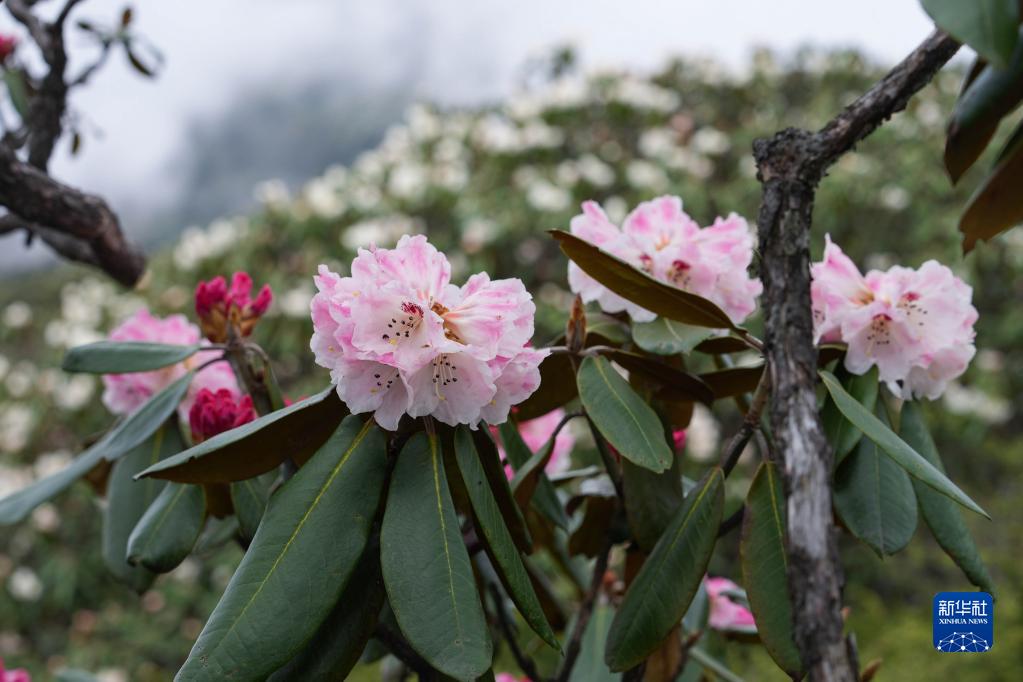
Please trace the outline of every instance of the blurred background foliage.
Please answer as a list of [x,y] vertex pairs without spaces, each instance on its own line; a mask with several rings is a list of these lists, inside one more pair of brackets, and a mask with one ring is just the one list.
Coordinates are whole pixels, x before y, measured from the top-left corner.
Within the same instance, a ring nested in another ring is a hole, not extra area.
[[[301,97],[289,107],[270,97],[255,110],[281,119],[289,144],[270,146],[288,181],[271,179],[256,186],[260,209],[162,236],[167,245],[152,256],[149,273],[136,291],[125,292],[93,272],[69,266],[6,280],[0,290],[0,495],[58,468],[112,420],[99,403],[100,383],[91,377],[66,375],[57,368],[66,348],[101,338],[117,321],[142,304],[160,313],[190,312],[195,281],[242,269],[274,287],[277,301],[258,333],[292,399],[309,394],[328,382],[308,351],[311,276],[321,262],[344,273],[357,246],[389,245],[406,232],[423,232],[451,257],[456,282],[475,271],[523,278],[539,303],[537,342],[543,343],[560,333],[570,301],[565,282],[566,262],[544,231],[567,226],[582,200],[597,199],[617,221],[634,203],[665,193],[679,194],[701,225],[733,210],[754,221],[760,195],[750,151],[753,139],[788,126],[817,128],[882,75],[884,69],[854,52],[808,50],[785,56],[759,51],[742,74],[730,72],[709,60],[678,59],[654,74],[580,73],[570,49],[529,65],[522,91],[500,104],[467,109],[412,105],[400,125],[377,131],[372,111],[389,112],[398,102],[377,102],[360,117],[331,120],[334,134],[314,140],[301,132]],[[883,561],[848,537],[843,538],[850,623],[859,640],[861,665],[882,658],[881,679],[1005,680],[1017,676],[1023,639],[1023,570],[1017,558],[1023,535],[1023,511],[1018,502],[1023,471],[1023,324],[1017,312],[1023,292],[1023,231],[1010,232],[962,259],[955,224],[980,171],[952,190],[941,165],[945,121],[963,74],[949,68],[899,115],[836,165],[818,193],[812,249],[818,258],[827,232],[865,269],[938,258],[974,285],[979,351],[970,370],[927,414],[951,477],[988,509],[995,521],[967,518],[998,587],[996,647],[982,658],[935,655],[930,646],[930,601],[937,591],[971,588],[924,530],[906,551]],[[30,523],[0,533],[0,657],[45,679],[65,665],[99,672],[103,680],[164,680],[179,666],[242,554],[231,546],[188,561],[141,596],[110,579],[100,558],[98,499],[80,483],[72,492],[36,510]],[[252,140],[227,126],[198,132],[208,153],[184,172],[198,202],[210,202],[216,185],[231,193],[252,182]],[[687,468],[710,456],[736,416],[698,411],[690,430]],[[737,673],[753,681],[781,676],[758,646],[722,647],[719,653]],[[738,578],[735,535],[721,542],[710,572]],[[346,165],[328,165],[319,177],[297,183],[303,168],[343,162],[376,139],[381,141]],[[376,680],[381,672],[367,666],[357,674]]]

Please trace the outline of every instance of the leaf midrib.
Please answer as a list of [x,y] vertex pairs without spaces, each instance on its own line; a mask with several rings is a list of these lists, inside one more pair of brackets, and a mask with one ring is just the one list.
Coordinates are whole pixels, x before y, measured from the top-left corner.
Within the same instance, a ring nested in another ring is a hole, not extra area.
[[637,416],[632,411],[614,387],[605,373],[603,365],[600,361],[595,360],[594,365],[597,369],[600,376],[613,396],[615,397],[625,411],[633,421],[637,429],[646,443],[650,452],[657,464],[661,464],[660,459],[656,457],[655,451],[655,447],[648,437],[645,429],[641,426]]

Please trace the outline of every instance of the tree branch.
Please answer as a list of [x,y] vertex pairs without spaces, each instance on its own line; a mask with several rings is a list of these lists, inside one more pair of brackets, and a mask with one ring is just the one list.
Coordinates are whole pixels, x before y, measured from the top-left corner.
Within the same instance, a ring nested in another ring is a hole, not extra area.
[[589,589],[580,605],[571,636],[566,648],[562,665],[556,678],[556,682],[566,682],[570,676],[581,649],[581,643],[582,637],[590,620],[595,602],[599,595],[607,568],[612,543],[608,541],[603,550],[597,555]]
[[[58,182],[41,170],[21,161],[11,149],[0,144],[0,203],[26,222],[25,228],[36,233],[50,244],[60,243],[62,256],[72,252],[71,240],[82,242],[92,254],[95,263],[116,280],[127,286],[134,285],[144,270],[144,255],[124,238],[117,218],[105,201]],[[77,260],[89,262],[84,251],[75,250]]]
[[769,140],[756,140],[753,148],[764,193],[758,219],[762,260],[766,338],[765,347],[772,387],[771,422],[777,451],[782,456],[787,502],[788,579],[793,598],[795,638],[811,680],[855,681],[858,677],[845,640],[840,610],[843,579],[834,534],[830,480],[832,457],[816,408],[816,350],[813,344],[809,268],[809,234],[816,188],[830,165],[905,105],[957,51],[959,44],[943,32],[935,32],[889,73],[817,133],[793,129],[782,130]]

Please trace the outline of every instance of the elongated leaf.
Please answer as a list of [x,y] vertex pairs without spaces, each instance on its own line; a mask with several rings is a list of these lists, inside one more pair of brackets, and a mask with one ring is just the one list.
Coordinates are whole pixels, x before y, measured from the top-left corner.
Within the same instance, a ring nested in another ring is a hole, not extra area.
[[274,495],[250,547],[178,675],[179,680],[263,680],[293,657],[317,630],[339,598],[366,546],[372,521],[378,507],[386,471],[384,435],[371,420],[363,423],[357,416],[347,417],[314,456]]
[[969,253],[980,239],[988,240],[1023,221],[1023,198],[1019,191],[1019,178],[1023,176],[1023,135],[1015,135],[1009,147],[1004,151],[990,174],[971,198],[959,222],[959,230],[963,235],[963,253]]
[[379,546],[378,542],[368,545],[356,569],[337,602],[314,636],[292,660],[269,678],[269,682],[309,682],[317,680],[344,680],[357,663],[372,634],[385,599],[385,592],[380,571]]
[[[859,445],[842,463],[835,473],[834,505],[839,517],[852,534],[870,547],[881,557],[895,553],[905,547],[911,539],[917,525],[917,505],[910,477],[893,459],[882,454],[875,443],[868,439],[862,439]],[[888,427],[883,408],[879,412],[879,420]]]
[[[922,516],[939,544],[960,568],[970,581],[982,590],[994,594],[994,585],[960,510],[951,500],[914,480],[913,484]],[[915,404],[907,402],[903,405],[900,423],[900,434],[905,441],[940,471],[944,473],[944,468],[937,450],[928,430],[920,410]]]
[[977,160],[992,138],[1003,118],[1017,107],[1023,99],[1023,41],[1017,45],[1008,68],[1001,68],[988,64],[976,71],[975,79],[962,92],[951,115],[946,143],[944,161],[953,183]]
[[559,242],[564,253],[589,275],[612,291],[660,316],[695,326],[715,328],[734,328],[734,324],[718,306],[708,300],[657,280],[595,246],[569,233],[555,230],[550,232]]
[[120,422],[102,438],[72,461],[65,469],[30,485],[0,500],[0,525],[8,525],[20,522],[39,505],[62,492],[104,460],[114,461],[143,442],[165,423],[181,401],[193,374],[189,372],[168,386],[133,413]]
[[166,483],[159,495],[134,527],[127,541],[127,562],[158,573],[166,573],[177,567],[191,552],[201,532],[205,518],[206,500],[202,486],[188,484]]
[[[826,436],[834,451],[836,468],[855,447],[862,437],[862,431],[845,418],[833,401],[829,399],[825,404],[821,414]],[[850,395],[868,411],[873,413],[878,395],[878,375],[875,367],[865,374],[860,376],[850,374],[840,367],[837,376]]]
[[472,435],[479,459],[502,517],[519,550],[527,554],[533,552],[533,544],[521,509],[515,500],[496,445],[489,429],[477,429]]
[[61,368],[68,372],[82,372],[99,374],[112,373],[128,373],[155,370],[182,362],[196,353],[200,348],[198,344],[184,346],[145,342],[109,341],[102,341],[72,348],[65,356]]
[[533,589],[517,548],[505,523],[482,466],[469,429],[463,426],[455,431],[455,450],[460,472],[471,502],[475,518],[489,555],[503,585],[531,629],[554,649],[561,648],[544,614],[542,607]]
[[645,323],[634,323],[632,327],[632,334],[636,345],[646,351],[660,355],[689,354],[699,344],[713,334],[713,330],[703,327],[690,326],[665,317],[659,317],[653,321]]
[[744,584],[759,636],[766,649],[778,666],[792,678],[801,678],[802,662],[793,638],[792,611],[790,595],[787,582],[787,561],[785,551],[786,509],[781,483],[775,464],[765,461],[758,469],[746,498],[740,544],[740,555]]
[[612,671],[624,671],[642,662],[661,642],[681,620],[700,585],[715,544],[724,502],[723,488],[724,476],[720,467],[715,467],[689,495],[628,589],[608,635],[606,661]]
[[553,442],[548,442],[539,452],[534,454],[525,443],[515,424],[510,420],[499,426],[499,433],[509,461],[515,473],[511,486],[515,498],[520,508],[524,513],[526,503],[531,501],[535,508],[549,520],[560,527],[567,530],[569,522],[555,489],[544,470],[553,452]]
[[107,504],[104,511],[102,540],[103,556],[108,569],[117,579],[127,584],[138,592],[145,591],[152,583],[156,576],[147,568],[130,564],[127,557],[129,537],[136,525],[160,493],[165,484],[154,480],[136,482],[133,478],[135,474],[166,456],[180,451],[183,443],[177,424],[168,422],[148,439],[114,463],[107,486]]
[[650,357],[625,351],[616,350],[608,353],[608,357],[630,372],[641,375],[646,381],[659,385],[658,397],[666,400],[687,401],[697,401],[709,405],[714,401],[715,395],[709,386],[699,377],[673,367]]
[[921,0],[921,4],[937,25],[961,42],[965,43],[986,59],[1002,68],[1006,68],[1016,44],[1019,19],[1017,0],[971,0],[967,2],[960,0]]
[[249,539],[253,538],[265,511],[270,492],[270,488],[277,476],[277,472],[273,470],[260,476],[242,481],[231,483],[229,488],[231,501],[234,512],[239,522],[240,531],[243,537]]
[[603,357],[586,357],[581,364],[577,378],[580,396],[588,415],[605,439],[618,450],[621,455],[635,464],[659,473],[671,465],[673,455],[664,437],[661,423],[653,411]]
[[829,393],[839,409],[847,418],[912,476],[963,506],[988,518],[991,518],[984,510],[937,469],[848,394],[834,376],[828,372],[821,369],[820,374]]
[[652,550],[683,502],[680,458],[673,457],[672,466],[664,472],[658,474],[632,464],[626,460],[622,462],[622,475],[625,498],[626,517],[633,536],[641,548],[648,552]]
[[151,477],[187,483],[225,483],[252,478],[271,470],[289,456],[297,462],[302,463],[325,442],[347,412],[332,386],[316,395],[209,439],[142,472],[139,477]]
[[544,415],[556,408],[563,406],[578,396],[575,376],[570,357],[565,354],[553,354],[544,359],[540,365],[541,381],[539,388],[527,399],[518,405],[516,415],[519,420],[524,421]]
[[3,73],[3,77],[12,104],[19,117],[24,121],[28,115],[29,103],[28,93],[25,82],[25,74],[21,69],[16,70],[4,69]]
[[763,364],[746,367],[736,367],[719,370],[699,375],[699,377],[713,392],[715,399],[721,399],[733,397],[754,391],[760,380],[764,368]]
[[473,576],[472,567],[462,539],[457,517],[444,473],[439,444],[436,437],[420,433],[412,437],[400,453],[392,477],[381,534],[381,563],[388,599],[401,630],[412,647],[436,669],[459,680],[474,680],[491,666],[492,645]]
[[748,344],[735,336],[719,336],[705,339],[693,349],[698,352],[713,355],[719,355],[745,352],[751,350]]
[[605,643],[615,612],[612,606],[600,604],[595,606],[582,638],[579,655],[569,677],[569,682],[616,682],[622,678],[621,673],[612,673],[604,662],[605,656]]

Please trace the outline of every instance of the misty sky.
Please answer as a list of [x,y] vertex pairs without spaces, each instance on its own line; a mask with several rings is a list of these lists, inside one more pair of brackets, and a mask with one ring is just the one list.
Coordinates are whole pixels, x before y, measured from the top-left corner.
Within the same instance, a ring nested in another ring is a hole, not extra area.
[[[880,60],[894,62],[914,47],[933,26],[915,0],[711,0],[522,0],[512,3],[495,0],[342,0],[177,0],[173,1],[135,0],[136,26],[165,53],[166,63],[157,81],[138,78],[118,56],[86,89],[74,94],[73,104],[101,134],[87,136],[82,155],[71,160],[63,143],[52,167],[55,175],[80,187],[103,194],[122,215],[141,215],[176,197],[172,165],[190,121],[217,116],[238,92],[271,84],[356,77],[378,83],[414,82],[414,96],[450,102],[488,101],[510,91],[524,61],[559,43],[577,46],[583,65],[653,69],[674,53],[711,56],[739,69],[757,45],[790,50],[802,45],[859,47]],[[113,22],[126,0],[87,0],[72,17]],[[88,60],[88,44],[80,36],[71,40],[72,57]],[[21,247],[0,239],[0,257]],[[13,24],[1,9],[0,30],[11,30]]]

